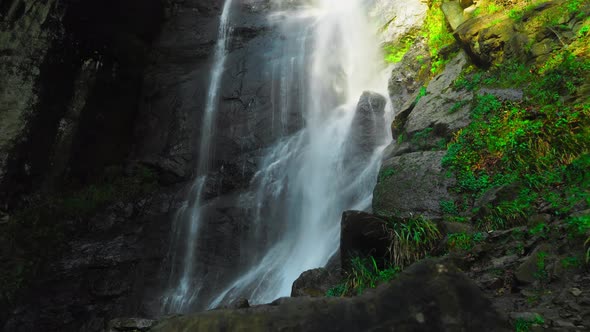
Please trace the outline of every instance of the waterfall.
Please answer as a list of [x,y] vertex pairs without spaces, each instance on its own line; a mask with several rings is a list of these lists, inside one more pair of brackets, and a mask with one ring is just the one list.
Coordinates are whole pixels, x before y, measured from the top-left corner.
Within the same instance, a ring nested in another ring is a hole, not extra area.
[[[245,297],[252,303],[264,303],[290,294],[293,281],[305,270],[324,266],[339,248],[341,214],[344,210],[353,209],[364,210],[369,209],[379,166],[382,147],[376,148],[363,158],[355,158],[350,149],[351,127],[359,98],[364,90],[382,91],[386,85],[381,78],[379,48],[375,37],[375,29],[367,23],[364,0],[316,0],[300,6],[292,6],[293,0],[273,0],[279,11],[270,14],[269,21],[275,19],[284,31],[286,38],[284,51],[293,52],[293,56],[276,66],[281,78],[273,94],[282,129],[288,124],[286,107],[298,105],[305,124],[303,129],[293,134],[281,136],[268,151],[251,183],[251,191],[245,194],[244,201],[253,201],[255,212],[254,226],[243,241],[258,249],[261,243],[265,243],[263,251],[249,253],[251,260],[241,275],[227,285],[224,290],[209,302],[209,309]],[[295,73],[304,76],[294,80]],[[385,143],[386,137],[380,137],[380,143]]]
[[[199,158],[196,174],[196,179],[191,188],[188,203],[179,210],[177,214],[173,231],[174,235],[173,243],[176,247],[172,248],[171,259],[174,263],[176,255],[182,255],[182,264],[179,271],[172,270],[169,291],[164,297],[163,302],[164,312],[183,312],[199,294],[201,284],[195,274],[194,268],[196,245],[198,238],[198,232],[202,217],[201,207],[203,190],[206,184],[206,179],[210,164],[211,152],[211,140],[214,133],[216,112],[218,107],[220,84],[227,54],[227,44],[230,38],[229,15],[233,0],[225,0],[220,19],[217,42],[214,51],[214,59],[200,133]],[[173,265],[173,269],[178,267]]]

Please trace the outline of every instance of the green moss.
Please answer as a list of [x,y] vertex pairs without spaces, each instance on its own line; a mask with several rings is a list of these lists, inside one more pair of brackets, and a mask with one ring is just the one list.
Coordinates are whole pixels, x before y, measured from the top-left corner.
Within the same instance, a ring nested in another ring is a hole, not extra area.
[[395,169],[391,167],[386,167],[388,168],[383,169],[379,175],[378,182],[381,182],[386,180],[395,174],[396,170]]
[[422,130],[417,132],[413,134],[411,139],[412,143],[421,147],[425,146],[428,140],[428,139],[432,137],[433,128],[426,128]]
[[460,100],[462,101],[458,101],[452,105],[453,106],[449,109],[448,113],[451,114],[455,113],[469,103],[469,101],[467,100]]
[[400,62],[411,47],[414,43],[416,36],[412,33],[407,33],[398,43],[392,44],[387,44],[383,47],[383,51],[385,55],[385,61],[388,63],[396,63]]

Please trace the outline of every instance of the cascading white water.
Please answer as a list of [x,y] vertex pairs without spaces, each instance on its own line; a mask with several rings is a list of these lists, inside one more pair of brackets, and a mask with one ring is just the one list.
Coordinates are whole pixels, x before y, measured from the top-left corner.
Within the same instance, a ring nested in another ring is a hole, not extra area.
[[[290,294],[292,283],[303,271],[325,265],[338,249],[341,215],[344,210],[369,208],[379,166],[381,149],[377,148],[365,159],[351,158],[347,146],[358,100],[364,90],[382,91],[385,86],[379,71],[379,49],[374,30],[367,22],[363,0],[315,0],[305,9],[299,8],[287,15],[281,14],[283,28],[288,31],[299,25],[298,35],[285,50],[301,50],[303,54],[295,54],[291,63],[304,78],[298,81],[284,76],[293,74],[293,69],[287,71],[282,63],[280,97],[274,106],[279,108],[280,114],[285,114],[291,98],[288,91],[299,91],[300,105],[306,128],[291,136],[283,138],[269,150],[252,182],[254,190],[244,201],[255,200],[256,217],[254,231],[249,240],[253,243],[264,241],[268,242],[266,250],[253,261],[242,275],[210,302],[209,307],[213,308],[241,297],[247,298],[253,303],[265,303]],[[280,4],[293,2],[288,0],[274,0]]]
[[194,268],[196,245],[198,238],[198,232],[202,217],[201,205],[202,201],[202,195],[206,182],[206,177],[209,170],[211,142],[212,135],[214,134],[215,118],[219,102],[219,94],[221,78],[223,72],[227,54],[227,44],[230,39],[229,15],[233,0],[225,0],[220,19],[217,42],[214,51],[214,61],[212,69],[204,113],[201,126],[201,131],[198,158],[197,177],[191,189],[188,203],[178,211],[174,227],[174,238],[173,243],[180,247],[173,248],[173,263],[177,254],[183,255],[182,264],[178,266],[173,265],[173,269],[180,266],[180,271],[171,271],[170,289],[163,301],[164,312],[183,312],[199,294],[201,285],[195,276]]

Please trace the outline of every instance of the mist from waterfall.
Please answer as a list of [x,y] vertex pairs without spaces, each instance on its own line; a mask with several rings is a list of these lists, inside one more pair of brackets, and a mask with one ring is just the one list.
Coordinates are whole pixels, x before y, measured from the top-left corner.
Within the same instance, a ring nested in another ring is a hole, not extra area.
[[[351,209],[364,210],[369,209],[380,163],[381,151],[387,139],[387,130],[382,130],[376,147],[363,158],[356,157],[349,147],[351,140],[351,127],[360,95],[366,90],[384,92],[386,84],[381,73],[379,48],[374,29],[367,21],[367,9],[363,0],[319,0],[293,6],[293,0],[273,0],[274,9],[269,16],[270,23],[279,26],[285,37],[283,51],[289,54],[273,65],[273,77],[279,78],[277,86],[273,88],[273,108],[280,119],[279,134],[288,126],[287,108],[298,107],[305,124],[303,129],[292,135],[280,135],[276,144],[269,149],[251,183],[251,190],[241,195],[244,204],[254,204],[255,216],[250,232],[241,240],[244,248],[265,246],[263,251],[249,252],[250,262],[241,274],[208,304],[210,308],[245,297],[252,303],[264,303],[290,294],[293,281],[305,270],[325,266],[339,248],[341,213]],[[384,129],[386,120],[375,118]]]

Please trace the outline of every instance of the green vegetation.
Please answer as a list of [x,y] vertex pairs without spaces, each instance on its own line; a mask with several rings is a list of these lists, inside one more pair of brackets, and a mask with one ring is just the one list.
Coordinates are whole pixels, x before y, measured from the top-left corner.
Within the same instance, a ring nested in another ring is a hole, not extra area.
[[456,206],[454,201],[450,200],[452,201],[443,201],[439,202],[440,207],[443,214],[454,215],[458,214],[458,210]]
[[446,20],[441,8],[442,0],[433,0],[429,2],[429,7],[422,32],[422,36],[426,39],[432,61],[431,69],[431,73],[435,75],[441,72],[444,67],[451,57],[449,54],[444,54],[443,50],[454,44],[455,40],[452,34],[448,29]]
[[389,178],[395,174],[396,170],[393,168],[389,167],[389,168],[384,169],[379,175],[378,181],[381,182]]
[[419,92],[417,95],[414,103],[416,103],[417,104],[420,99],[427,94],[427,88],[425,86],[421,86]]
[[464,233],[458,233],[448,234],[447,246],[449,250],[460,249],[467,251],[472,249],[476,244],[482,242],[484,237],[482,233],[476,233],[472,235],[467,234],[463,232]]
[[524,87],[525,99],[521,101],[502,101],[490,94],[477,96],[471,111],[472,123],[455,135],[442,164],[454,173],[458,181],[455,190],[465,198],[464,204],[457,202],[459,209],[464,210],[486,191],[494,187],[513,184],[518,187],[518,198],[512,201],[502,202],[492,208],[486,220],[480,220],[480,227],[488,229],[506,228],[524,221],[524,216],[531,212],[539,201],[549,202],[558,214],[567,214],[573,206],[582,202],[589,202],[590,175],[590,104],[565,102],[577,97],[580,88],[588,78],[590,70],[590,61],[587,57],[574,55],[569,49],[553,53],[545,62],[532,70],[523,64],[512,62],[499,65],[488,71],[470,69],[455,81],[455,88],[473,91],[482,86],[503,87]]
[[545,322],[542,316],[538,314],[536,314],[534,319],[531,321],[520,318],[515,321],[515,331],[518,332],[528,332],[532,326],[533,325],[541,325],[545,323]]
[[408,51],[412,45],[415,38],[415,34],[409,33],[402,38],[397,44],[388,44],[384,46],[385,60],[388,63],[396,63],[401,61],[403,57]]
[[400,267],[404,267],[416,261],[425,257],[428,253],[437,243],[442,237],[435,223],[421,216],[401,221],[390,221],[388,229],[390,236],[389,257],[391,265]]
[[542,281],[547,281],[548,278],[548,274],[546,270],[546,259],[548,255],[546,252],[541,251],[537,253],[537,263],[536,261],[537,270],[534,275],[535,277],[536,278]]
[[338,297],[342,296],[359,295],[367,288],[374,288],[380,284],[380,283],[389,281],[395,278],[401,270],[399,267],[392,266],[382,269],[379,268],[374,258],[372,256],[365,258],[355,257],[351,259],[351,270],[347,273],[344,281],[340,284],[328,290],[326,296]]
[[449,109],[448,113],[451,114],[452,114],[463,108],[463,107],[469,103],[469,101],[465,100],[460,100],[462,101],[458,101]]
[[[441,72],[445,65],[452,57],[448,49],[455,44],[455,40],[452,34],[449,30],[444,14],[441,9],[442,0],[433,0],[429,2],[429,6],[423,27],[420,32],[413,31],[407,34],[398,42],[394,44],[388,44],[383,47],[384,58],[387,63],[398,63],[420,36],[425,39],[429,51],[431,60],[431,66],[430,71],[433,76]],[[414,60],[424,63],[423,67],[427,67],[424,59],[418,58]],[[382,29],[384,31],[391,22],[388,22]],[[428,71],[428,68],[423,69]]]
[[569,230],[571,236],[581,236],[585,235],[588,230],[590,230],[590,215],[582,215],[584,216],[575,217],[571,217],[567,219],[568,226]]
[[433,128],[428,127],[420,131],[413,133],[411,140],[412,142],[413,143],[421,147],[425,147],[427,143],[427,140],[432,137],[432,134]]
[[541,223],[529,229],[529,234],[534,235],[538,235],[544,238],[547,238],[548,236],[549,231],[549,227],[548,225],[544,223]]
[[562,266],[565,268],[577,268],[581,266],[582,265],[581,262],[578,257],[570,256],[572,257],[567,257],[563,259],[560,261]]

